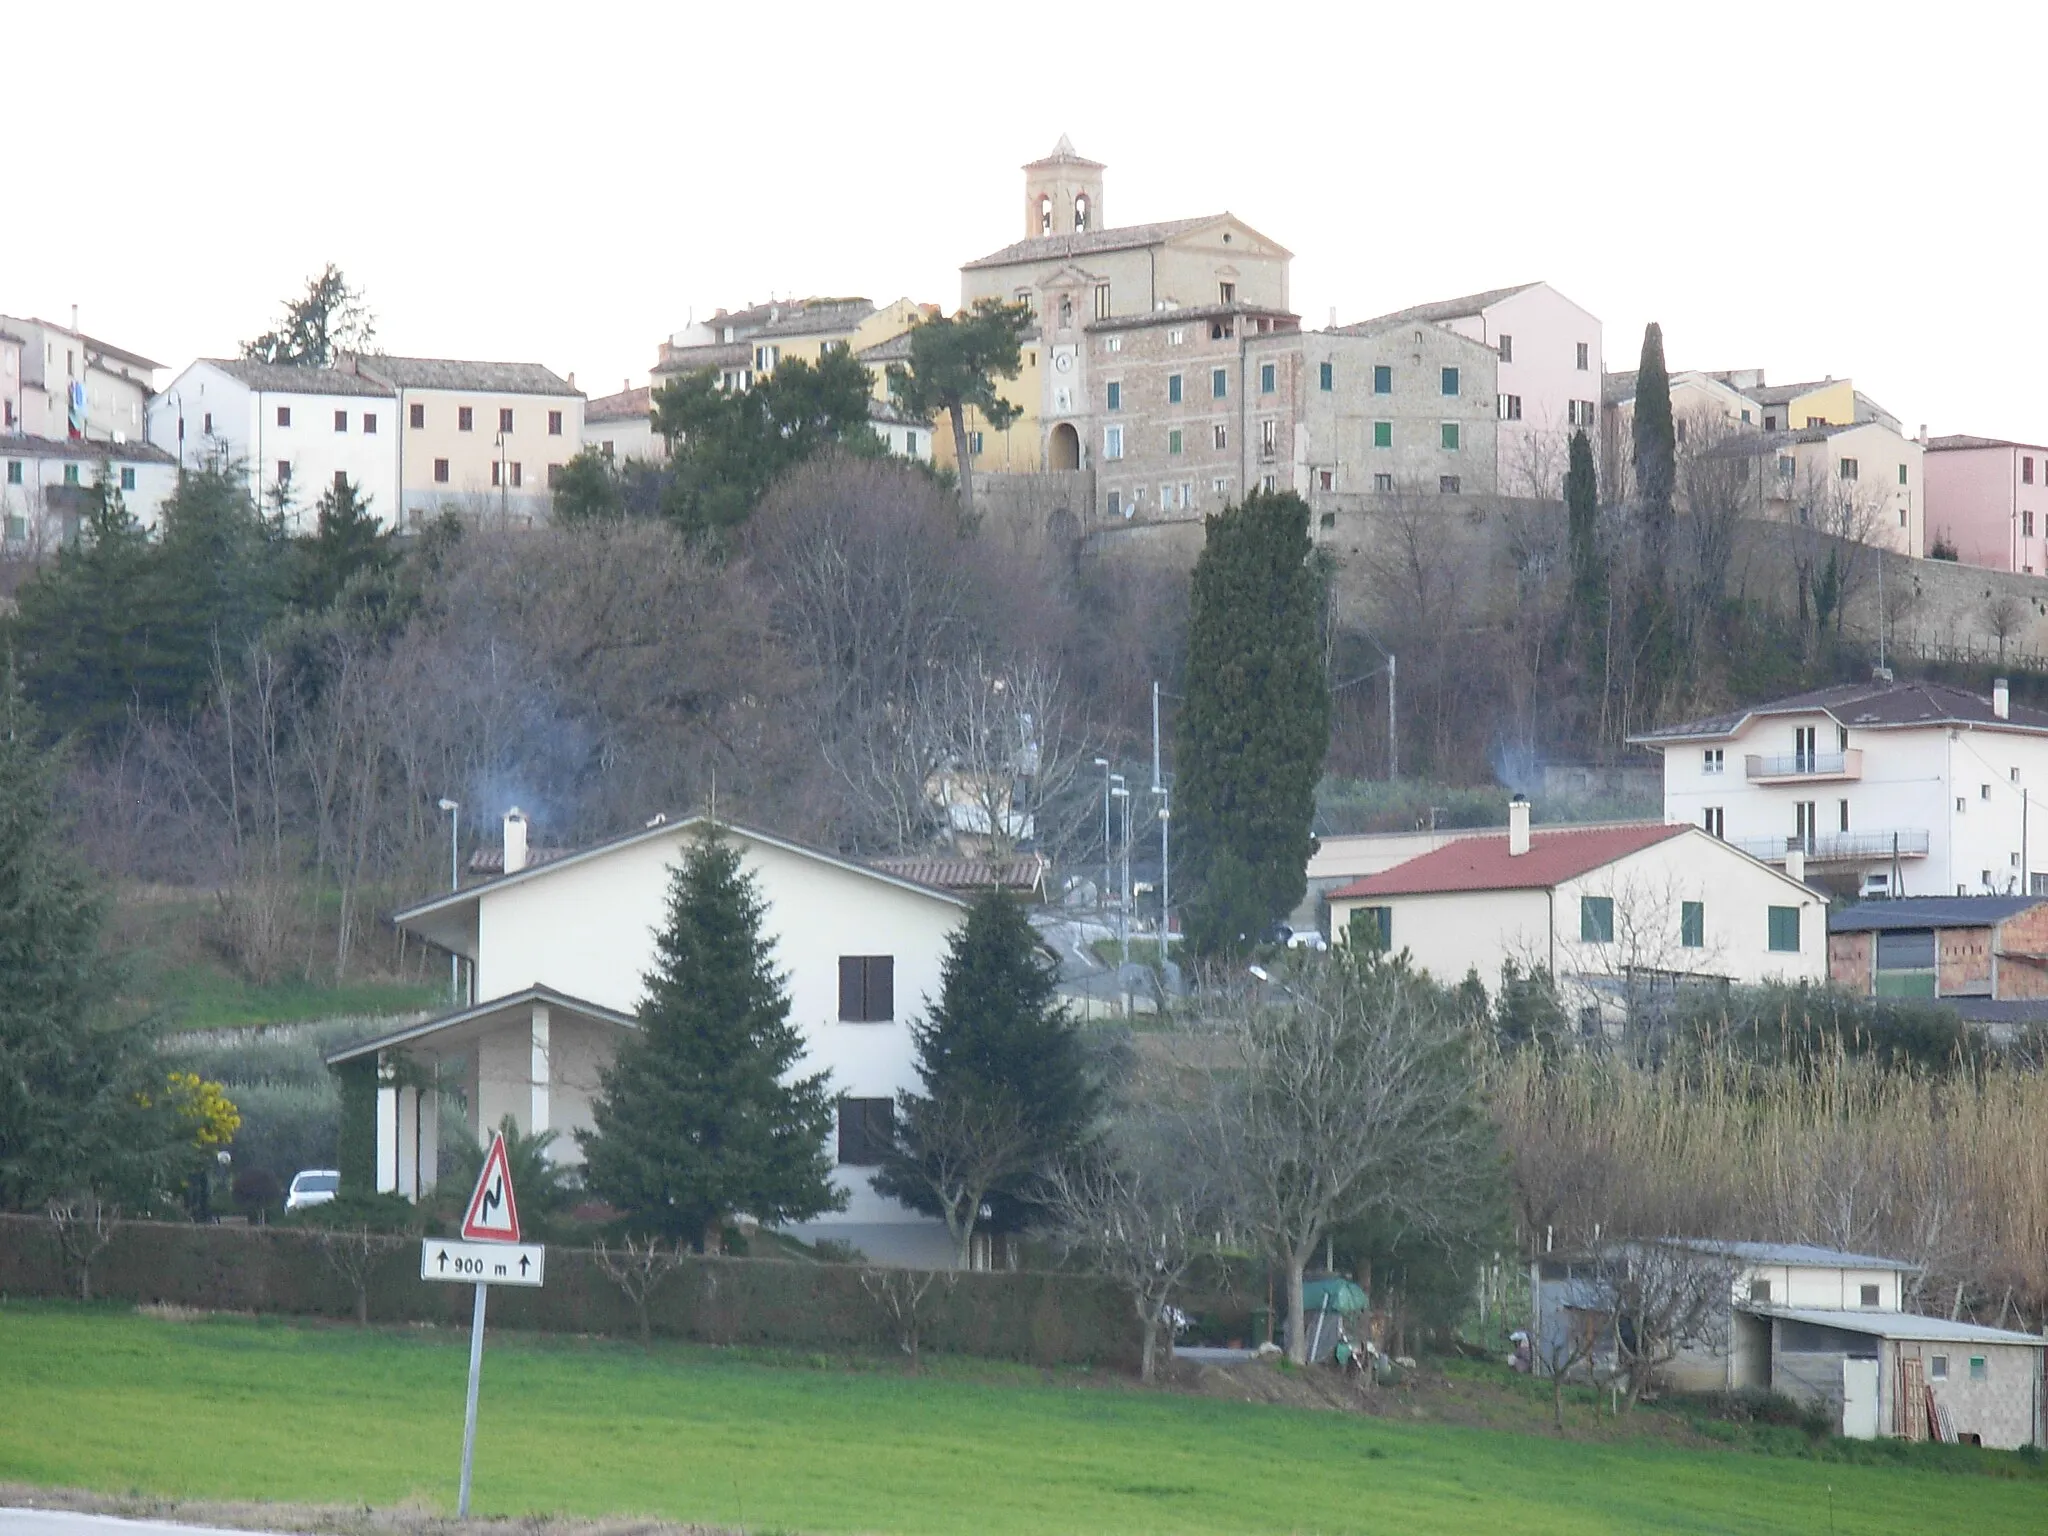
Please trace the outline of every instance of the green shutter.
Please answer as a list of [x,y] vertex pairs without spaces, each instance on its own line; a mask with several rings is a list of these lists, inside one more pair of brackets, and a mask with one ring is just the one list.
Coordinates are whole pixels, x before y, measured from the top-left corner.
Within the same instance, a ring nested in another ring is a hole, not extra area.
[[1392,439],[1391,422],[1385,421],[1374,422],[1373,433],[1373,447],[1378,448],[1390,448]]
[[1704,907],[1702,902],[1687,901],[1682,903],[1681,918],[1681,945],[1687,948],[1704,948]]
[[1261,365],[1260,372],[1260,389],[1262,394],[1270,394],[1276,391],[1276,370],[1275,365],[1269,362]]
[[1120,411],[1121,399],[1121,389],[1120,382],[1111,381],[1106,385],[1107,399],[1106,404],[1109,411]]
[[1768,910],[1769,934],[1769,949],[1774,952],[1797,953],[1800,949],[1800,908],[1788,906],[1771,906]]
[[1182,374],[1175,373],[1169,376],[1168,385],[1169,403],[1177,404],[1182,402],[1183,396],[1183,389]]
[[1460,392],[1460,376],[1458,367],[1444,367],[1442,371],[1442,394],[1448,397],[1457,396]]
[[1613,941],[1613,898],[1598,896],[1581,896],[1580,940],[1586,943],[1609,943]]
[[1169,431],[1169,443],[1168,450],[1170,455],[1180,455],[1183,451],[1183,437],[1181,429],[1174,429]]
[[1392,393],[1391,370],[1391,365],[1374,365],[1374,393],[1383,395]]
[[1442,434],[1442,448],[1447,451],[1458,451],[1460,444],[1460,429],[1458,423],[1444,423],[1441,430]]
[[1320,389],[1325,392],[1333,390],[1333,365],[1330,361],[1320,363],[1319,374]]
[[1227,370],[1220,368],[1212,370],[1212,398],[1227,398]]

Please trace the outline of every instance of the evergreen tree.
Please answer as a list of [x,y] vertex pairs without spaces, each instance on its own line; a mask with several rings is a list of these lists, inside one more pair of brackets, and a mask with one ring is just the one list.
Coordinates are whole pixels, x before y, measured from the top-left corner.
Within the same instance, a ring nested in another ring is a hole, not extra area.
[[162,615],[160,631],[166,662],[158,697],[141,699],[144,706],[174,710],[191,707],[208,691],[217,657],[235,667],[245,646],[282,612],[287,591],[286,543],[279,524],[264,517],[251,499],[238,466],[225,465],[184,473],[174,494],[163,504],[161,536],[149,568],[150,603]]
[[738,1210],[767,1223],[801,1220],[844,1206],[845,1196],[832,1187],[826,1142],[835,1117],[824,1074],[791,1077],[804,1049],[761,925],[766,906],[734,847],[712,834],[694,845],[672,877],[666,922],[638,1016],[640,1028],[623,1042],[592,1106],[593,1129],[579,1132],[590,1190],[619,1207],[636,1229],[716,1248],[723,1223]]
[[350,289],[340,269],[331,263],[321,273],[308,280],[306,293],[298,299],[286,299],[278,328],[241,345],[242,357],[264,362],[329,367],[341,350],[364,351],[374,342],[375,322],[360,291]]
[[344,478],[325,491],[318,502],[315,534],[299,541],[295,551],[297,568],[293,585],[293,605],[310,614],[331,609],[357,579],[374,580],[389,574],[397,561],[391,535],[370,511],[370,498],[362,497],[355,483]]
[[997,380],[1015,380],[1020,370],[1020,341],[1033,322],[1030,305],[985,298],[960,315],[925,321],[910,332],[911,365],[892,364],[887,372],[890,393],[907,413],[921,420],[946,415],[953,435],[962,507],[969,514],[973,511],[972,462],[964,413],[969,407],[977,411],[990,430],[1001,431],[1017,419],[1022,409],[1001,397]]
[[1661,584],[1670,545],[1676,475],[1674,422],[1660,325],[1652,321],[1646,328],[1636,383],[1633,428],[1634,469],[1643,536],[1647,580]]
[[0,679],[0,1210],[35,1209],[51,1198],[88,1194],[134,1206],[146,1203],[174,1177],[183,1141],[151,1037],[139,1026],[110,1023],[104,1016],[113,981],[100,944],[104,907],[71,848],[55,799],[57,761],[39,739],[39,724],[11,668]]
[[927,1018],[911,1025],[924,1092],[899,1094],[897,1147],[872,1184],[878,1191],[946,1221],[963,1263],[984,1202],[993,1209],[988,1226],[1015,1231],[1032,1214],[1039,1175],[1083,1142],[1099,1107],[1074,1022],[1057,994],[1057,964],[1044,949],[1021,904],[999,890],[979,900],[949,942],[939,999]]
[[1592,452],[1585,432],[1579,429],[1571,436],[1565,488],[1569,553],[1571,568],[1571,609],[1573,629],[1582,637],[1581,652],[1589,671],[1593,667],[1595,643],[1604,632],[1607,575],[1598,540],[1597,482]]
[[618,474],[613,464],[595,448],[585,448],[564,465],[552,492],[552,521],[562,525],[614,521],[623,516],[624,508]]
[[1253,944],[1303,896],[1316,788],[1329,739],[1329,695],[1319,642],[1324,580],[1313,564],[1308,505],[1293,492],[1257,493],[1207,521],[1205,545],[1192,576],[1185,703],[1178,724],[1179,767],[1175,811],[1191,898],[1187,910],[1187,939],[1196,954],[1212,954]]

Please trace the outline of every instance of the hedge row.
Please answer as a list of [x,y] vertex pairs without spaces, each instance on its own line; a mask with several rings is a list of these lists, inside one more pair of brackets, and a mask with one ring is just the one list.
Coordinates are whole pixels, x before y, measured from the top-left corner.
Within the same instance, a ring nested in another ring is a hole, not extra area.
[[[323,1259],[318,1234],[301,1229],[130,1222],[120,1226],[90,1269],[94,1297],[140,1303],[160,1302],[205,1309],[351,1318],[356,1310],[355,1287]],[[900,1342],[896,1322],[862,1284],[862,1265],[690,1257],[666,1279],[649,1304],[651,1328],[659,1335],[720,1344],[761,1344],[823,1349],[888,1349]],[[1129,1303],[1117,1289],[1091,1277],[1037,1272],[973,1273],[931,1286],[918,1310],[924,1348],[1045,1365],[1085,1363],[1134,1369],[1137,1359],[1137,1327]],[[549,1248],[544,1288],[498,1287],[491,1299],[490,1322],[504,1328],[637,1337],[637,1313],[585,1249]],[[470,1286],[421,1280],[418,1238],[403,1238],[377,1259],[368,1288],[368,1315],[374,1322],[467,1325],[473,1294]],[[0,1295],[75,1296],[50,1223],[39,1217],[0,1215]]]

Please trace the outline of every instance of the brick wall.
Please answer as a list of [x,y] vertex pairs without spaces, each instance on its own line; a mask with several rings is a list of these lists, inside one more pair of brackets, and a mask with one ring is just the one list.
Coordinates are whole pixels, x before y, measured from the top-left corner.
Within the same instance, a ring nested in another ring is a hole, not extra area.
[[1992,928],[1939,929],[1936,933],[1938,995],[1943,996],[1989,995],[1991,989]]
[[2001,998],[2022,999],[2048,998],[2048,902],[2017,915],[2000,925],[1997,931],[1998,962],[1996,995]]
[[1828,942],[1831,980],[1858,995],[1871,995],[1874,989],[1873,964],[1874,935],[1868,932],[1830,934]]

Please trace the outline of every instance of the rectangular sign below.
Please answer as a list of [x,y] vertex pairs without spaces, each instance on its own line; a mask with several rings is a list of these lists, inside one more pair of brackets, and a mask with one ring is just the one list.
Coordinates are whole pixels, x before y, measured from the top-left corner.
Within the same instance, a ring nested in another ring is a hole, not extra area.
[[544,1275],[544,1246],[539,1244],[510,1244],[499,1242],[468,1242],[430,1238],[422,1241],[421,1276],[425,1280],[480,1284],[541,1287]]

